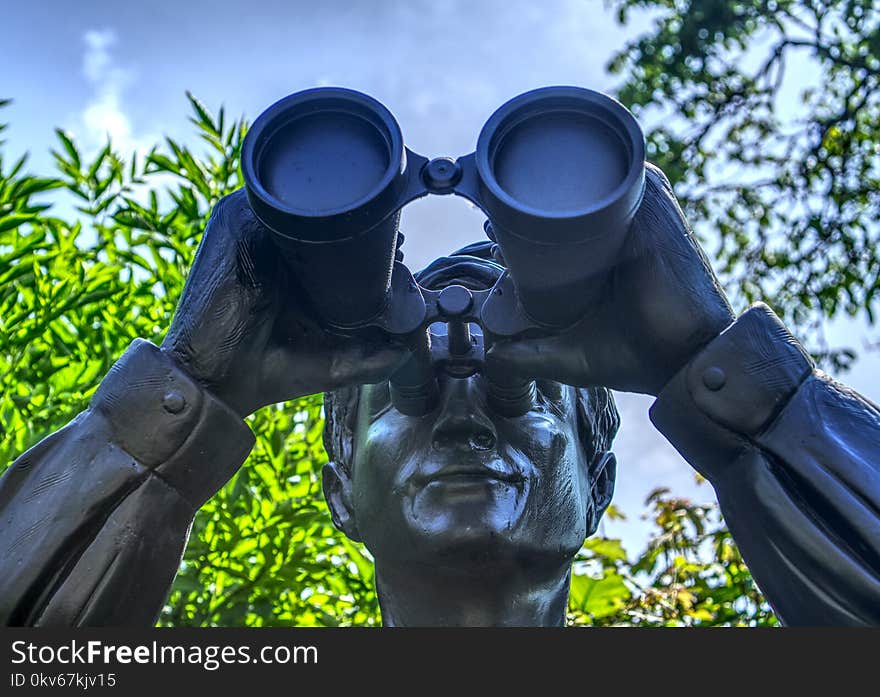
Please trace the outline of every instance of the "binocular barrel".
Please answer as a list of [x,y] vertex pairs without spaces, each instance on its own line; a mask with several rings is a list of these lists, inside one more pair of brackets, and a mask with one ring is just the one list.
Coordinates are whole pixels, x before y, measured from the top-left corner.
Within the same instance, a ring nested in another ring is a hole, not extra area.
[[590,291],[598,276],[614,265],[644,192],[645,138],[633,115],[614,99],[593,91],[571,87],[548,87],[525,93],[504,104],[490,117],[479,136],[475,157],[478,185],[475,198],[487,215],[526,315],[540,325],[558,328],[568,326],[582,317],[595,297]]
[[273,231],[276,244],[322,318],[326,323],[341,327],[356,327],[379,314],[386,304],[397,240],[401,193],[407,188],[408,176],[406,154],[400,129],[390,112],[375,99],[351,90],[336,88],[318,88],[287,96],[265,111],[252,126],[243,144],[242,165],[249,201],[257,217]]
[[[644,191],[645,139],[630,111],[604,94],[576,87],[547,87],[520,95],[498,108],[481,130],[475,152],[454,161],[448,158],[427,159],[407,149],[395,118],[376,99],[342,88],[317,88],[287,96],[261,114],[244,139],[242,165],[249,201],[257,217],[272,231],[279,250],[309,298],[319,318],[331,329],[354,330],[370,326],[407,333],[406,342],[414,348],[413,357],[392,381],[392,401],[404,414],[426,413],[437,403],[436,356],[431,353],[428,325],[435,321],[447,322],[446,366],[459,359],[471,366],[473,359],[468,320],[481,324],[486,345],[498,338],[512,338],[522,331],[554,332],[576,323],[596,300],[595,290],[604,272],[616,263]],[[467,321],[428,313],[413,314],[411,298],[401,304],[398,294],[422,290],[413,282],[403,291],[399,275],[402,264],[395,264],[400,212],[405,204],[429,193],[458,195],[469,199],[488,215],[490,235],[499,245],[514,292],[489,294]],[[490,402],[507,416],[527,409],[535,389],[528,380],[488,375]],[[405,305],[410,309],[407,321],[395,323],[388,318]]]

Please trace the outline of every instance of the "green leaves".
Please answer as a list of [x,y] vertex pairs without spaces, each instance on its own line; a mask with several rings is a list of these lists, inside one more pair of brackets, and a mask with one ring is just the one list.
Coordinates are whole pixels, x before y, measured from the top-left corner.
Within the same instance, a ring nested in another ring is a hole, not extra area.
[[701,505],[670,495],[669,491],[661,488],[652,492],[647,499],[648,516],[654,523],[652,536],[641,555],[630,561],[619,540],[595,538],[587,541],[576,560],[571,584],[570,623],[587,625],[688,626],[744,625],[749,626],[774,626],[778,622],[755,585],[715,506]]
[[[57,147],[53,151],[58,179],[25,175],[25,158],[0,169],[0,459],[4,466],[46,434],[63,426],[86,405],[95,386],[135,336],[160,342],[170,321],[210,209],[220,197],[241,186],[237,160],[246,127],[243,120],[228,123],[222,111],[216,119],[190,94],[195,123],[208,144],[208,154],[200,154],[170,139],[141,159],[115,151],[109,142],[95,154],[81,151],[70,134],[56,129]],[[372,583],[372,565],[361,550],[334,530],[320,492],[320,470],[326,459],[321,442],[321,399],[313,396],[251,417],[258,443],[242,471],[198,513],[186,553],[160,623],[181,625],[374,624],[379,619]],[[74,221],[50,217],[46,207],[60,196],[72,196],[80,212]]]
[[620,540],[597,537],[586,540],[583,549],[591,553],[604,561],[612,563],[626,561],[627,555],[621,544]]
[[11,215],[7,215],[0,218],[0,232],[16,229],[23,224],[35,220],[35,216],[27,214],[13,214]]
[[585,575],[572,576],[569,606],[572,612],[586,615],[593,621],[600,619],[605,619],[619,612],[631,598],[631,593],[622,576],[610,570],[606,570],[600,578],[595,578]]
[[[880,13],[872,0],[613,0],[623,23],[639,12],[649,12],[654,24],[609,60],[609,70],[623,77],[617,95],[654,126],[647,135],[650,158],[667,172],[691,222],[712,251],[724,283],[740,306],[762,298],[816,345],[825,346],[821,328],[824,317],[861,314],[873,323],[880,268],[880,150]],[[846,364],[848,351],[838,349],[816,353],[836,368]]]
[[[252,626],[334,624],[374,624],[379,617],[372,587],[372,567],[359,547],[342,538],[332,526],[320,493],[320,468],[326,460],[320,440],[320,398],[313,397],[275,409],[263,410],[252,418],[251,426],[258,435],[258,442],[245,467],[199,512],[184,564],[176,580],[161,623],[179,625],[217,625],[244,624]],[[309,429],[303,434],[296,426],[305,425]]]
[[[69,134],[61,129],[55,129],[55,133],[62,145],[68,156],[69,161],[75,170],[79,171],[81,164],[81,157],[78,150],[75,146]],[[56,159],[60,159],[58,155],[56,153]]]
[[179,207],[185,208],[190,217],[201,206],[211,207],[223,196],[243,186],[243,180],[239,165],[240,153],[247,127],[246,121],[242,118],[228,124],[222,107],[216,119],[200,101],[191,94],[187,94],[193,113],[189,120],[198,128],[200,137],[209,147],[208,152],[200,157],[195,156],[189,149],[168,138],[165,143],[171,154],[161,153],[154,149],[147,157],[147,172],[151,174],[166,173],[185,180],[188,184],[171,193]]

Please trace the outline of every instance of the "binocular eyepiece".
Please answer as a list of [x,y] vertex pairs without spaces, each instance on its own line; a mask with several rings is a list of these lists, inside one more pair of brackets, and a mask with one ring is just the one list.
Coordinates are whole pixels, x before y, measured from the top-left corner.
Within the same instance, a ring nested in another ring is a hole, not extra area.
[[[644,192],[645,141],[637,121],[624,106],[604,94],[576,87],[548,87],[524,93],[501,106],[482,127],[475,152],[457,159],[427,158],[408,149],[395,118],[381,103],[366,95],[343,88],[318,88],[292,94],[260,114],[243,141],[242,165],[249,202],[258,218],[273,232],[276,244],[327,329],[348,333],[377,328],[411,345],[413,358],[391,379],[394,406],[406,414],[426,413],[436,404],[436,369],[461,377],[482,371],[482,353],[494,339],[562,330],[582,317],[594,300],[595,279],[615,263]],[[395,261],[400,211],[408,202],[429,194],[463,196],[488,216],[487,232],[498,245],[508,270],[491,290],[473,292],[456,285],[439,291],[420,288],[402,262]],[[534,388],[526,381],[489,375],[490,397],[496,409],[510,416],[526,411]],[[447,324],[445,338],[428,330],[437,321]],[[470,325],[477,324],[483,332],[472,335]]]

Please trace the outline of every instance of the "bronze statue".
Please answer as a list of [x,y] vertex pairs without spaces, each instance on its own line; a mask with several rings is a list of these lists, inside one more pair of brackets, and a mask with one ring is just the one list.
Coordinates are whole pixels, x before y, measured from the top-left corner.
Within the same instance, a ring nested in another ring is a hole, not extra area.
[[[324,492],[335,523],[349,538],[363,541],[376,559],[378,593],[385,625],[562,625],[565,617],[571,561],[586,537],[593,533],[613,493],[616,463],[609,449],[619,422],[609,388],[655,395],[651,419],[691,465],[710,480],[745,560],[777,614],[788,625],[880,624],[880,409],[820,372],[769,308],[758,303],[736,319],[662,172],[648,164],[643,195],[616,263],[606,270],[580,319],[568,328],[495,341],[486,351],[482,369],[462,377],[438,371],[434,406],[413,415],[396,408],[389,382],[412,358],[412,348],[383,332],[342,334],[328,330],[242,190],[223,199],[212,213],[171,327],[160,348],[138,339],[108,373],[85,412],[18,458],[0,480],[0,618],[7,625],[148,625],[155,621],[175,574],[194,513],[241,467],[254,441],[242,418],[266,405],[322,391],[326,396]],[[416,276],[425,290],[462,286],[476,293],[494,286],[505,270],[493,244],[479,243],[438,261]],[[510,416],[495,410],[490,393],[497,375],[535,382],[523,409]]]

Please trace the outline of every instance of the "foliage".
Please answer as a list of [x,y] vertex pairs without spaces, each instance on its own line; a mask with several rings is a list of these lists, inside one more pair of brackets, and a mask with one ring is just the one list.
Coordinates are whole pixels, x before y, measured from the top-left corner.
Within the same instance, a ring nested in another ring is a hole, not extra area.
[[695,504],[685,499],[672,496],[668,490],[661,488],[652,492],[646,501],[649,510],[645,515],[654,522],[654,531],[645,550],[632,562],[618,540],[598,537],[587,541],[575,562],[571,589],[569,617],[571,624],[604,626],[617,625],[642,626],[776,626],[777,620],[752,579],[727,528],[723,526],[716,506]]
[[[875,0],[609,0],[623,23],[635,12],[653,16],[652,29],[628,43],[608,64],[611,70],[624,76],[618,96],[644,120],[658,124],[648,134],[649,154],[670,176],[688,217],[705,237],[717,242],[715,256],[726,287],[737,288],[743,301],[765,300],[790,321],[806,329],[842,312],[854,315],[861,312],[873,323],[880,278],[880,12]],[[854,355],[849,350],[827,356],[837,368],[849,363]]]
[[[160,342],[170,321],[209,211],[220,197],[242,186],[238,158],[246,125],[243,120],[229,121],[221,110],[215,119],[192,97],[193,121],[209,150],[202,158],[170,139],[146,155],[125,161],[110,145],[88,159],[65,132],[57,131],[56,177],[42,178],[23,174],[24,159],[7,167],[0,158],[0,460],[4,465],[82,410],[106,371],[136,336]],[[244,469],[200,511],[161,623],[237,625],[373,623],[377,615],[370,562],[333,528],[320,495],[318,476],[325,457],[321,443],[321,399],[313,397],[259,412],[250,419],[258,441]],[[41,194],[67,192],[75,203],[75,211],[65,219],[54,215]]]
[[[0,150],[0,463],[6,463],[80,412],[109,367],[136,336],[159,342],[170,321],[208,213],[220,197],[242,185],[238,157],[246,125],[243,119],[228,121],[222,111],[215,117],[191,96],[192,120],[208,149],[202,156],[169,139],[145,155],[126,160],[109,145],[88,158],[67,133],[57,131],[56,174],[50,178],[26,175],[24,158],[7,167]],[[351,543],[333,528],[320,491],[319,472],[326,458],[320,436],[323,423],[319,396],[261,410],[249,419],[258,441],[244,467],[197,515],[188,546],[160,623],[164,625],[376,625],[379,621],[371,561],[361,546]],[[587,543],[576,565],[572,586],[571,621],[576,624],[761,624],[773,622],[715,511],[674,498],[661,491],[650,498],[657,533],[643,554],[630,563],[618,540],[596,538]],[[72,200],[76,205],[65,218],[55,214]]]

